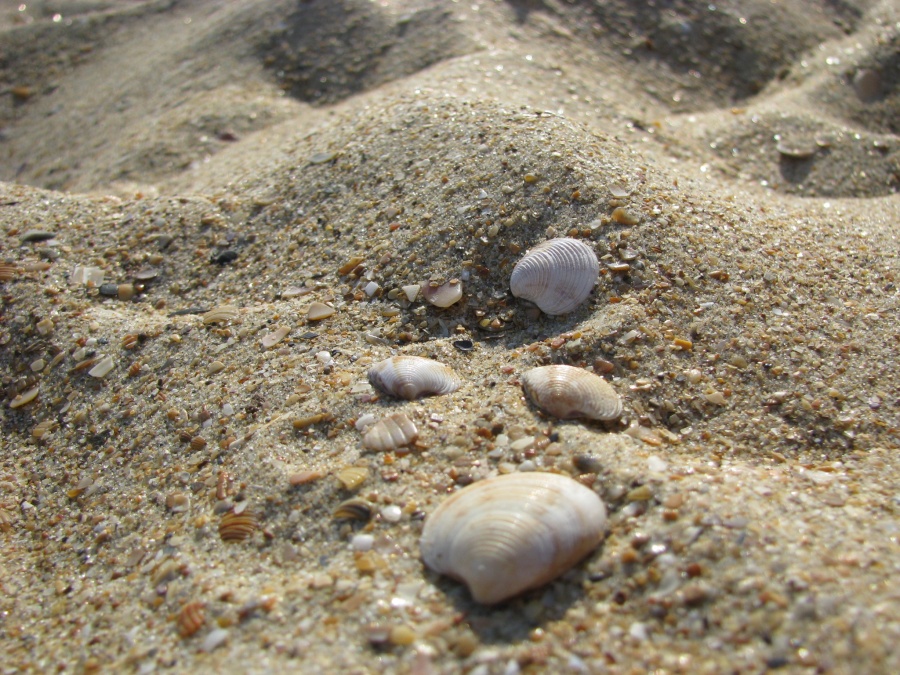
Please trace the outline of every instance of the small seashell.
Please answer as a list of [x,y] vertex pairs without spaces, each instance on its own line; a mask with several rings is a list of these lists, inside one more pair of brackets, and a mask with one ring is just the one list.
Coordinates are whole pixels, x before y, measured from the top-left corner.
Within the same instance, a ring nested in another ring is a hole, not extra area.
[[410,285],[404,285],[401,289],[404,294],[409,302],[413,302],[418,295],[421,288],[419,284],[412,284]]
[[368,450],[385,452],[392,451],[410,444],[415,441],[418,436],[418,431],[412,421],[405,414],[395,414],[374,424],[364,435],[363,444]]
[[19,394],[10,402],[10,408],[16,409],[32,402],[37,396],[39,392],[39,385],[37,385]]
[[274,346],[283,340],[290,332],[290,327],[284,326],[280,326],[275,330],[262,338],[261,343],[264,348],[268,349]]
[[0,281],[6,282],[11,280],[17,276],[21,271],[19,267],[12,263],[0,262]]
[[202,315],[202,320],[204,324],[225,323],[237,318],[239,311],[238,307],[229,304],[225,304],[214,308]]
[[130,350],[135,349],[139,345],[140,339],[140,334],[127,334],[123,337],[122,342],[122,348]]
[[335,475],[345,489],[349,491],[353,491],[359,488],[369,477],[369,471],[366,467],[354,466],[350,466],[339,470]]
[[100,359],[88,372],[89,376],[97,378],[103,378],[113,370],[115,364],[112,356],[107,355]]
[[209,376],[213,375],[223,370],[226,366],[222,361],[216,360],[209,364],[206,370],[206,375]]
[[177,622],[179,635],[183,638],[188,638],[195,634],[202,628],[206,621],[205,604],[201,602],[194,601],[186,604],[181,610],[178,615]]
[[293,429],[300,430],[319,423],[334,421],[334,414],[326,412],[316,414],[301,418],[294,419],[292,422]]
[[255,512],[250,509],[245,509],[239,513],[232,511],[225,514],[220,521],[218,529],[220,537],[223,541],[230,542],[235,541],[242,541],[250,537],[259,528],[259,522]]
[[462,283],[457,279],[453,279],[443,284],[431,281],[422,286],[421,291],[424,298],[432,305],[443,308],[449,307],[459,301],[462,297]]
[[523,388],[534,404],[546,412],[561,419],[570,419],[582,417],[598,420],[610,420],[618,418],[622,413],[622,401],[611,385],[602,378],[584,369],[566,365],[552,365],[533,368],[522,375]]
[[309,307],[307,313],[307,319],[310,321],[318,321],[334,315],[337,311],[332,307],[320,302],[313,302]]
[[207,441],[201,436],[196,436],[190,439],[190,446],[191,450],[197,451],[201,450],[206,447]]
[[47,435],[51,433],[58,427],[58,423],[54,419],[49,419],[43,421],[36,425],[32,432],[32,437],[36,440],[41,440]]
[[368,377],[371,384],[385,393],[408,400],[412,400],[424,396],[448,394],[457,390],[462,383],[452,369],[445,365],[430,359],[413,356],[395,356],[373,365],[368,372]]
[[433,570],[465,582],[477,603],[494,604],[549,582],[576,564],[601,542],[606,522],[606,509],[598,494],[572,479],[558,474],[529,472],[503,475],[481,481],[462,489],[443,502],[426,520],[420,544],[424,563]]
[[578,240],[567,238],[556,238],[542,243],[531,250],[515,265],[510,280],[510,288],[513,295],[536,304],[540,310],[549,315],[561,315],[573,311],[588,297],[599,276],[599,262],[591,247]]
[[333,519],[338,520],[356,520],[367,521],[371,519],[373,512],[371,502],[360,498],[353,498],[343,502],[336,507],[332,514]]

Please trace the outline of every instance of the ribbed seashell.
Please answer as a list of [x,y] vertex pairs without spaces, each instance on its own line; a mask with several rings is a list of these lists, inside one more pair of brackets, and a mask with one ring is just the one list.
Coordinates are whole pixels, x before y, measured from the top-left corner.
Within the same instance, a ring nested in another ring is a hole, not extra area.
[[362,498],[353,498],[343,502],[336,507],[332,514],[333,519],[338,520],[357,520],[366,521],[370,520],[373,514],[372,507],[372,503]]
[[247,509],[240,513],[229,512],[224,515],[221,520],[218,527],[219,535],[222,540],[227,542],[244,540],[250,537],[259,527],[259,520],[255,513],[251,509]]
[[179,613],[177,620],[179,634],[183,639],[192,636],[202,628],[206,621],[205,604],[201,602],[194,601],[186,604]]
[[573,566],[597,546],[603,537],[607,510],[598,495],[578,482],[558,474],[528,472],[503,475],[481,481],[462,489],[444,502],[426,520],[420,544],[424,563],[433,570],[464,582],[478,603],[494,604],[549,582]]
[[543,312],[549,315],[561,315],[573,311],[588,297],[599,276],[599,262],[592,248],[578,240],[569,238],[556,238],[544,242],[531,249],[514,267],[510,281],[510,288],[513,295],[534,303]]
[[405,414],[395,414],[376,423],[369,428],[363,439],[363,444],[368,450],[385,452],[394,450],[412,443],[418,438],[418,431],[414,423]]
[[239,311],[237,307],[229,304],[225,304],[214,308],[202,315],[202,320],[204,324],[223,323],[233,320],[238,316]]
[[369,477],[369,471],[366,467],[354,466],[349,466],[336,472],[335,476],[346,490],[354,491],[360,487]]
[[0,281],[8,281],[17,276],[20,272],[20,268],[13,263],[0,262]]
[[621,399],[611,385],[602,378],[584,369],[566,365],[552,365],[534,368],[524,373],[521,378],[524,390],[534,404],[549,414],[562,419],[572,419],[582,417],[598,420],[613,420],[621,415],[623,409]]
[[412,400],[425,396],[449,394],[457,390],[462,383],[452,369],[445,365],[430,359],[413,356],[395,356],[373,365],[368,372],[368,378],[371,384],[386,393],[403,399]]

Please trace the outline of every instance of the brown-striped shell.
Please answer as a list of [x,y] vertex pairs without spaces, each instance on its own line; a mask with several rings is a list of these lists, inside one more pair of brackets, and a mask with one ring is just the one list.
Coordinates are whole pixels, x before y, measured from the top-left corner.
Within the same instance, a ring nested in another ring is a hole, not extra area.
[[240,513],[235,513],[233,510],[225,514],[220,521],[218,528],[220,537],[223,541],[230,542],[235,542],[242,541],[250,537],[259,527],[259,521],[255,512],[248,508]]
[[494,604],[549,582],[573,566],[597,546],[603,537],[606,520],[606,509],[598,494],[572,479],[558,474],[529,472],[503,475],[481,481],[462,489],[443,502],[426,520],[420,544],[424,561],[430,569],[465,582],[477,603]]
[[441,363],[430,359],[413,356],[395,356],[373,365],[368,372],[368,378],[371,384],[380,390],[395,397],[412,400],[425,396],[449,394],[457,390],[462,383],[452,369]]
[[549,315],[562,315],[575,310],[590,294],[599,276],[599,262],[592,248],[579,240],[568,238],[557,238],[543,242],[527,252],[514,268],[510,280],[510,288],[513,295],[533,303],[543,312]]
[[187,638],[195,634],[202,628],[206,621],[205,604],[201,602],[196,601],[185,604],[178,615],[177,622],[179,635],[183,638]]
[[377,422],[366,431],[363,440],[363,444],[368,450],[386,452],[395,450],[413,443],[418,437],[418,431],[414,423],[404,414],[398,413]]
[[562,419],[571,419],[583,417],[596,420],[613,420],[621,415],[623,409],[621,399],[611,385],[602,378],[584,369],[566,365],[552,365],[534,368],[524,373],[521,378],[524,390],[534,404],[549,414]]

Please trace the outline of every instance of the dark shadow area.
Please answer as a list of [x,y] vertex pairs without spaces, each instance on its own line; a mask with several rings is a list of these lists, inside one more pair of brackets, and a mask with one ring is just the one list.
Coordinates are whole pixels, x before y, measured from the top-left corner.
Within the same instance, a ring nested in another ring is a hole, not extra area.
[[390,15],[375,4],[358,0],[311,0],[297,3],[293,11],[280,22],[259,50],[259,56],[286,92],[304,102],[323,105],[331,104],[384,83],[405,77],[445,59],[472,51],[469,42],[454,26],[450,9],[438,5],[419,9],[401,16]]

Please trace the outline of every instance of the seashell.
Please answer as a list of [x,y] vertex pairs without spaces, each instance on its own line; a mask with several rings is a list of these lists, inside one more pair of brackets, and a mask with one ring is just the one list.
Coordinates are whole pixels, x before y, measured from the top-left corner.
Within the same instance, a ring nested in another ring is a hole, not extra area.
[[230,542],[242,541],[250,537],[259,527],[259,521],[254,511],[247,509],[239,513],[232,511],[225,514],[222,518],[219,524],[218,529],[220,537],[223,541]]
[[343,502],[336,507],[332,514],[333,519],[338,520],[357,520],[366,521],[370,520],[373,514],[372,505],[369,501],[359,498],[353,498]]
[[214,308],[202,315],[202,320],[204,324],[224,323],[236,319],[239,311],[237,307],[229,304],[225,304]]
[[39,385],[37,385],[19,394],[10,402],[9,407],[13,409],[16,409],[32,402],[37,396],[39,392]]
[[47,435],[51,433],[58,427],[58,423],[52,419],[48,419],[37,424],[32,431],[32,437],[36,440],[41,440]]
[[451,368],[431,359],[413,356],[395,356],[380,362],[371,367],[368,372],[368,377],[371,384],[385,393],[404,399],[411,400],[424,396],[449,394],[457,390],[462,383]]
[[313,302],[309,307],[307,313],[307,319],[310,321],[318,321],[334,315],[336,312],[335,308],[320,302]]
[[267,349],[273,347],[284,339],[290,332],[290,327],[286,326],[279,326],[276,330],[264,336],[261,340],[262,346]]
[[606,509],[600,497],[590,489],[563,475],[537,472],[526,472],[503,475],[481,481],[462,489],[443,502],[426,520],[420,544],[424,563],[433,570],[459,580],[467,585],[473,598],[479,603],[494,604],[549,582],[573,566],[597,546],[603,537],[606,520]]
[[443,284],[433,281],[426,284],[421,287],[421,291],[424,298],[432,305],[443,308],[449,307],[459,301],[462,297],[462,283],[457,279],[453,279]]
[[97,378],[103,378],[113,370],[115,364],[112,356],[107,355],[99,359],[93,367],[88,372],[89,376]]
[[335,475],[342,485],[345,490],[352,491],[357,489],[369,478],[369,471],[366,467],[356,466],[349,466],[338,471]]
[[418,431],[413,422],[405,414],[395,414],[372,425],[365,434],[363,441],[364,446],[369,450],[387,452],[410,444],[418,438]]
[[552,365],[534,368],[524,373],[521,378],[524,390],[535,405],[551,415],[563,419],[570,419],[582,417],[598,420],[611,420],[620,417],[623,409],[621,400],[611,385],[602,378],[584,369],[566,365]]
[[569,238],[556,238],[544,242],[533,248],[515,265],[510,280],[510,288],[513,295],[536,304],[540,310],[549,315],[561,315],[573,311],[588,297],[599,276],[599,262],[593,250],[581,241]]
[[10,281],[20,273],[20,268],[14,264],[5,262],[0,262],[0,281]]
[[190,446],[191,450],[197,451],[201,450],[206,447],[207,441],[201,436],[195,436],[190,439]]
[[132,333],[133,334],[127,334],[123,337],[122,342],[122,348],[130,350],[135,349],[139,345],[140,339],[140,335]]
[[178,631],[181,638],[188,638],[195,634],[202,628],[206,621],[205,604],[201,602],[194,601],[186,604],[179,613],[177,619]]

